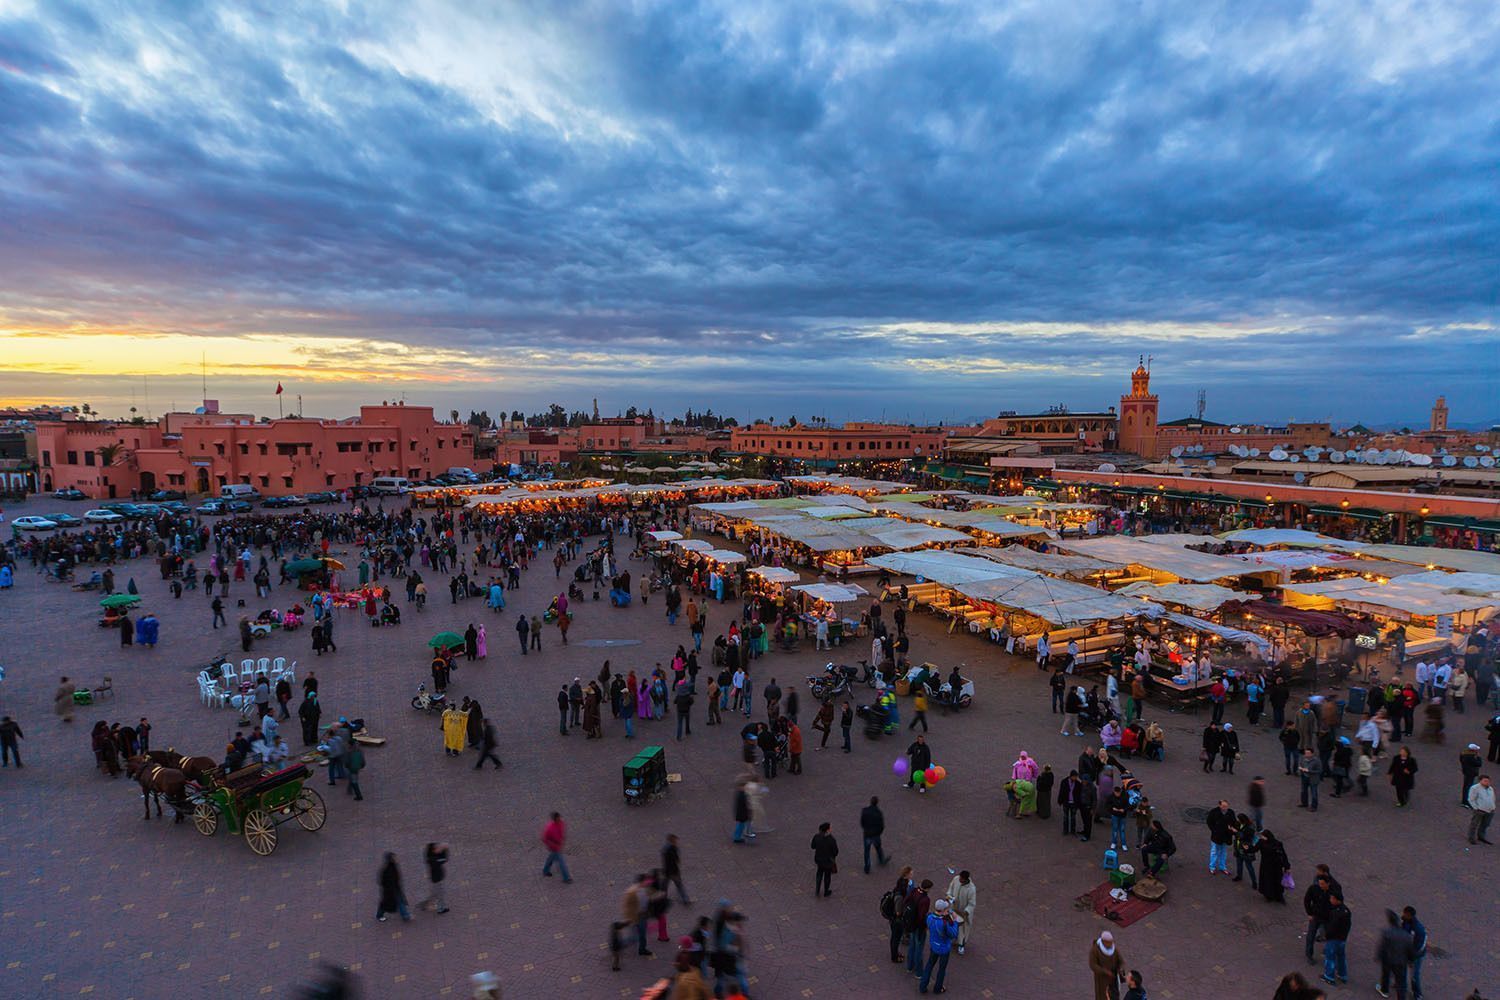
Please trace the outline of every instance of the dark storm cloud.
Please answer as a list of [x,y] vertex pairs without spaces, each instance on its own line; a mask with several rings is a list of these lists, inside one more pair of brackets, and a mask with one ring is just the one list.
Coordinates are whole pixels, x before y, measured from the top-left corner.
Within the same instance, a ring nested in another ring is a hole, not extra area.
[[1106,405],[1137,353],[1154,353],[1168,394],[1210,384],[1226,409],[1252,417],[1263,400],[1303,401],[1310,378],[1324,380],[1318,406],[1365,417],[1371,387],[1386,387],[1392,411],[1413,412],[1439,389],[1460,400],[1495,376],[1495,286],[1500,242],[1497,26],[1486,4],[1369,5],[1349,4],[782,5],[665,3],[508,6],[492,16],[438,3],[336,10],[325,5],[120,7],[42,4],[0,24],[0,326],[67,324],[228,335],[255,332],[372,337],[470,352],[515,366],[530,348],[577,359],[538,382],[566,389],[608,373],[631,391],[691,401],[695,387],[748,401],[769,377],[786,400],[887,394],[906,408],[988,413],[1006,402]]

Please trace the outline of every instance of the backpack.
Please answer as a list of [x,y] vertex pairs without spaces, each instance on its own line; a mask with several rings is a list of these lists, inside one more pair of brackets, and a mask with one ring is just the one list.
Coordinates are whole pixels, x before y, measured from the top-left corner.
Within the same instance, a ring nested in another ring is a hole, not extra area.
[[902,925],[904,930],[909,933],[916,930],[919,926],[921,918],[917,892],[912,892],[908,897],[902,911]]
[[897,901],[896,894],[894,889],[889,889],[881,897],[879,903],[879,912],[881,916],[889,922],[894,921],[897,915]]

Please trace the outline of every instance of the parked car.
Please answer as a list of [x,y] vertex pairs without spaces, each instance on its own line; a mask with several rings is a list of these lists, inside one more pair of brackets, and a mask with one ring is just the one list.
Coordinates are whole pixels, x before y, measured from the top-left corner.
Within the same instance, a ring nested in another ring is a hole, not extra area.
[[225,502],[218,500],[209,500],[202,503],[195,508],[196,513],[208,515],[217,515],[226,513]]
[[230,514],[238,514],[249,513],[253,511],[253,507],[248,501],[242,500],[230,500],[224,502],[226,512]]
[[54,499],[73,501],[83,500],[86,499],[86,494],[82,491],[73,487],[66,487],[55,491],[52,495]]
[[89,523],[116,523],[126,520],[125,516],[115,511],[101,508],[88,510],[82,518]]
[[57,529],[58,524],[54,521],[42,516],[30,515],[16,518],[12,524],[19,530],[32,531],[41,531]]
[[158,490],[150,494],[148,499],[152,501],[181,501],[186,499],[186,494],[178,490],[164,489],[166,490]]
[[82,525],[84,522],[79,518],[73,515],[65,513],[43,515],[45,519],[53,522],[59,527],[74,527]]
[[124,517],[140,517],[143,509],[135,503],[123,501],[111,501],[100,504],[100,509],[116,513]]
[[190,509],[185,502],[178,500],[163,502],[159,507],[166,511],[183,514],[190,512]]
[[268,497],[262,501],[262,506],[266,508],[284,508],[302,506],[308,501],[303,496],[296,494],[282,496]]

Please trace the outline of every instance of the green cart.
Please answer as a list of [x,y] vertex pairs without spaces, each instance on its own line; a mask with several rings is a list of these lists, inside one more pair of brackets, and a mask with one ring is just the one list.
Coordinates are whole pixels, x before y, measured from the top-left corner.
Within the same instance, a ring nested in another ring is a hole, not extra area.
[[623,790],[626,803],[631,805],[644,803],[666,793],[668,784],[664,753],[664,748],[658,745],[645,747],[623,766]]
[[310,775],[309,767],[299,763],[277,771],[268,771],[258,765],[233,772],[200,791],[195,800],[192,815],[195,828],[204,836],[214,836],[222,820],[231,836],[243,836],[251,850],[261,856],[269,856],[276,849],[278,825],[294,820],[307,831],[318,831],[326,821],[326,807],[321,795],[304,784]]

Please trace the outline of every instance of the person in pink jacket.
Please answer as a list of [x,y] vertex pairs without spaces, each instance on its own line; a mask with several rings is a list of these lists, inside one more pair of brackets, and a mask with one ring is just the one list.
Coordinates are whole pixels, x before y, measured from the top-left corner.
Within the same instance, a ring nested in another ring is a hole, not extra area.
[[565,885],[572,881],[563,853],[566,836],[566,827],[559,812],[553,812],[548,823],[544,827],[541,833],[541,840],[548,853],[542,871],[543,877],[552,877],[551,869],[554,863],[559,867]]

